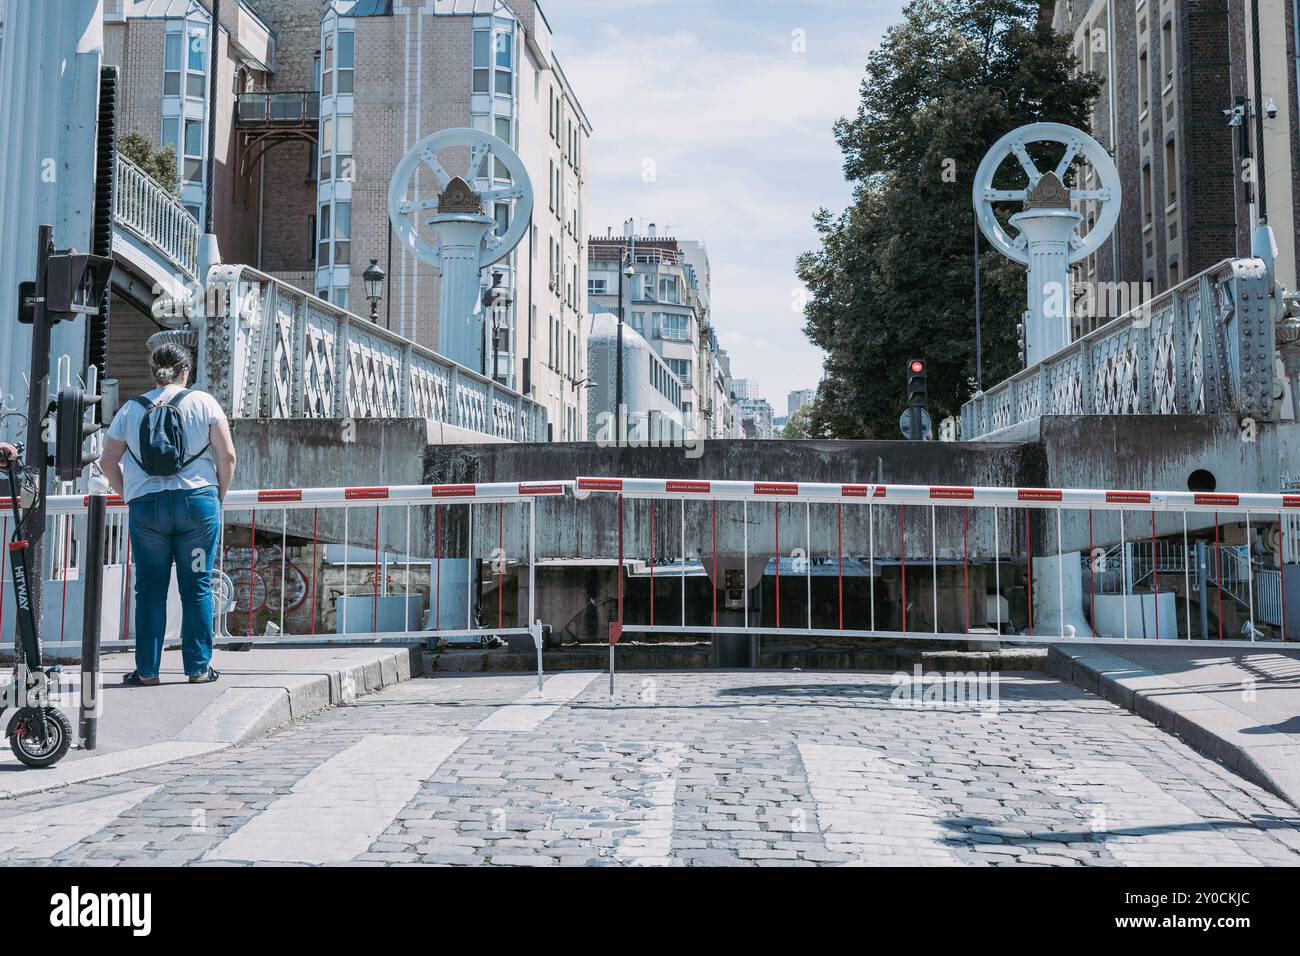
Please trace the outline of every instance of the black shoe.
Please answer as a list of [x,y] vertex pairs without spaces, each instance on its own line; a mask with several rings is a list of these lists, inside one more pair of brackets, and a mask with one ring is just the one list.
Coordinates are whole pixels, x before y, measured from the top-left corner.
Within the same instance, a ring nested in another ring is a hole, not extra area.
[[160,678],[156,677],[148,678],[143,677],[136,671],[132,671],[123,676],[122,684],[133,686],[156,686],[160,684]]
[[220,676],[219,672],[210,666],[205,674],[189,676],[189,683],[194,684],[214,682],[218,680]]

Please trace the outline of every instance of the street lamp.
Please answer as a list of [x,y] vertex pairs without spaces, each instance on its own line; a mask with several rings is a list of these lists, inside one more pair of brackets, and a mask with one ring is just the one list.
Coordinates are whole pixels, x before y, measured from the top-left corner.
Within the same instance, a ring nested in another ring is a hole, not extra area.
[[372,258],[369,265],[364,271],[362,276],[364,284],[366,297],[371,306],[371,322],[378,324],[378,303],[382,297],[383,284],[386,277],[384,270],[378,265],[378,260]]
[[499,271],[493,271],[493,285],[485,291],[482,300],[484,308],[491,311],[491,322],[493,347],[492,379],[499,382],[501,377],[499,370],[499,357],[503,333],[507,331],[507,315],[509,307],[513,302],[513,296],[508,287],[504,285],[504,274]]
[[619,295],[617,337],[616,344],[616,408],[617,440],[619,445],[624,444],[624,363],[623,354],[624,324],[626,320],[623,286],[626,278],[631,293],[631,284],[635,274],[631,256],[625,253],[625,267],[619,276]]

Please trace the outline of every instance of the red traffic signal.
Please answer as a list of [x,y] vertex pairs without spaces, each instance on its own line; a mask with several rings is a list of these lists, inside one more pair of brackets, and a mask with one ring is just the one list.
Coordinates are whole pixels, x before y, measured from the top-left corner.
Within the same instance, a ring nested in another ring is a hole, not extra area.
[[918,359],[913,359],[910,364],[910,368],[911,372],[919,374],[925,372],[925,365],[923,361]]

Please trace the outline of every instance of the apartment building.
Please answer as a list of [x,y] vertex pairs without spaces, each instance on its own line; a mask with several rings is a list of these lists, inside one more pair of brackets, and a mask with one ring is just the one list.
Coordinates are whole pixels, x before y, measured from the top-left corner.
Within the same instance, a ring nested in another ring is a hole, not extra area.
[[[1283,130],[1295,142],[1294,8],[1283,0],[1057,0],[1047,15],[1056,29],[1072,36],[1077,69],[1097,74],[1102,89],[1093,112],[1091,134],[1110,150],[1120,174],[1124,208],[1112,238],[1073,270],[1076,282],[1146,283],[1147,292],[1158,293],[1227,257],[1249,254],[1254,227],[1264,213],[1278,234],[1280,256],[1294,263],[1293,150],[1273,142]],[[1076,318],[1076,333],[1088,331],[1113,315],[1085,315]],[[1263,204],[1266,183],[1281,193],[1266,211]],[[1082,204],[1087,225],[1096,219],[1095,203]],[[1292,104],[1271,116],[1265,109],[1269,102]],[[1235,123],[1225,112],[1237,107],[1244,113]],[[1263,70],[1257,66],[1255,48],[1262,50]],[[1271,166],[1261,163],[1261,143]]]
[[[585,436],[584,358],[586,157],[591,125],[551,49],[551,27],[535,0],[223,0],[213,42],[212,0],[105,0],[106,61],[122,67],[121,132],[139,131],[156,146],[175,147],[183,204],[201,222],[210,193],[222,259],[253,265],[362,316],[371,314],[361,274],[374,259],[388,277],[376,314],[385,326],[430,348],[438,348],[440,274],[393,240],[386,197],[394,168],[412,144],[437,130],[470,127],[498,137],[521,156],[535,193],[533,223],[523,243],[489,271],[500,271],[513,299],[497,349],[484,348],[477,369],[547,405],[554,439]],[[492,156],[469,179],[476,191],[508,184],[505,167]],[[207,92],[212,68],[217,72],[217,115],[208,117]],[[503,231],[514,214],[513,200],[492,209]],[[210,183],[207,156],[210,122],[216,148]]]
[[605,236],[588,239],[588,297],[593,312],[618,314],[621,273],[630,265],[634,272],[630,280],[622,277],[623,303],[627,326],[648,342],[681,384],[681,416],[690,437],[738,437],[738,415],[730,384],[730,360],[719,346],[710,311],[711,284],[707,249],[702,242],[658,236],[653,223],[645,236],[637,236],[627,223],[622,237],[615,237],[611,228]]

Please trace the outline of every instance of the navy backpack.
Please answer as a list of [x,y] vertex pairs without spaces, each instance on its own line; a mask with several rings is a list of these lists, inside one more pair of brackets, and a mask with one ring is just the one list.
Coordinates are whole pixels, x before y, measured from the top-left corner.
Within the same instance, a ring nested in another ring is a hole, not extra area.
[[182,389],[165,402],[153,403],[143,395],[132,399],[146,410],[138,432],[139,456],[131,451],[128,443],[128,452],[146,474],[153,477],[173,477],[208,451],[208,443],[194,455],[187,456],[183,424],[177,405],[189,393],[189,389]]

